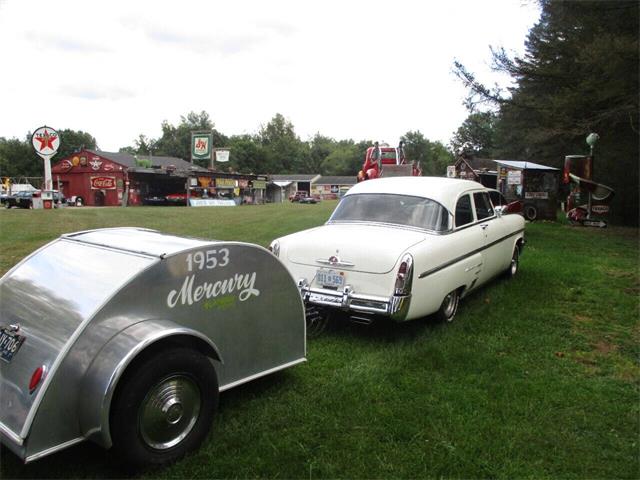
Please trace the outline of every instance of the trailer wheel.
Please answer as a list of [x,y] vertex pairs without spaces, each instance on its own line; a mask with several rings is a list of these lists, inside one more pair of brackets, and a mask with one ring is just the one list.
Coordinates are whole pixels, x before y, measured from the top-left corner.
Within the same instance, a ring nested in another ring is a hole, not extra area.
[[186,348],[172,348],[147,357],[139,364],[134,366],[135,370],[126,374],[118,388],[111,410],[111,433],[115,453],[127,463],[135,467],[150,465],[158,466],[172,463],[199,446],[209,431],[218,401],[218,385],[215,369],[207,357],[197,351]]
[[452,322],[457,312],[458,307],[460,298],[459,290],[454,290],[445,296],[445,297],[439,309],[435,315],[436,319],[443,322]]

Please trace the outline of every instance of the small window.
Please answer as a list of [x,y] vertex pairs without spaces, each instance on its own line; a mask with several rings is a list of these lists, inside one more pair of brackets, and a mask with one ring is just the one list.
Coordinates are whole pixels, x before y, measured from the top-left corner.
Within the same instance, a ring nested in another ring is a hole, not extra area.
[[473,222],[473,216],[471,202],[469,195],[465,195],[459,199],[456,206],[455,217],[455,226],[459,227],[467,224]]
[[476,209],[476,213],[478,220],[480,220],[494,216],[494,211],[490,201],[489,196],[486,192],[478,192],[474,194],[474,201]]

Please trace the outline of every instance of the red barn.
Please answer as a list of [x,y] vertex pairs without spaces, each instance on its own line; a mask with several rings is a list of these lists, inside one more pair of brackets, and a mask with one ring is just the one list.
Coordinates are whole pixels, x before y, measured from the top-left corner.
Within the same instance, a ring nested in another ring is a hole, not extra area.
[[[130,180],[135,181],[130,175],[138,166],[138,162],[135,156],[127,153],[118,153],[87,150],[83,150],[58,161],[52,168],[54,188],[59,189],[66,198],[75,198],[78,204],[100,206],[115,206],[122,205],[123,197],[127,191],[129,204],[139,204],[137,196],[139,192],[132,188],[128,189]],[[153,166],[160,171],[170,172],[176,169],[203,170],[181,159],[172,157],[154,157],[150,159]],[[179,186],[185,185],[183,179]]]

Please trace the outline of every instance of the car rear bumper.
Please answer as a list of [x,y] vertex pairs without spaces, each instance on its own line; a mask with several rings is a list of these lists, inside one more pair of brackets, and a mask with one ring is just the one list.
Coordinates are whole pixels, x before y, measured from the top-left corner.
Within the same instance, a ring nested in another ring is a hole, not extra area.
[[401,322],[406,320],[411,300],[411,295],[395,295],[388,297],[355,293],[352,288],[347,285],[341,291],[321,288],[311,288],[306,280],[300,279],[298,282],[298,287],[301,295],[304,302],[326,307],[336,308],[344,311],[386,316],[397,322]]

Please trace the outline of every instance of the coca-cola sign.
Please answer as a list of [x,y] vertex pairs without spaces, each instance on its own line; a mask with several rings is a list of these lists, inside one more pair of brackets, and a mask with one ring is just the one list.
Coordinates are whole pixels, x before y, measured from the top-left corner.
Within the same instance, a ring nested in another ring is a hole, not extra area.
[[91,189],[109,190],[116,189],[116,178],[107,176],[97,176],[95,177],[91,177],[90,182],[91,180]]

